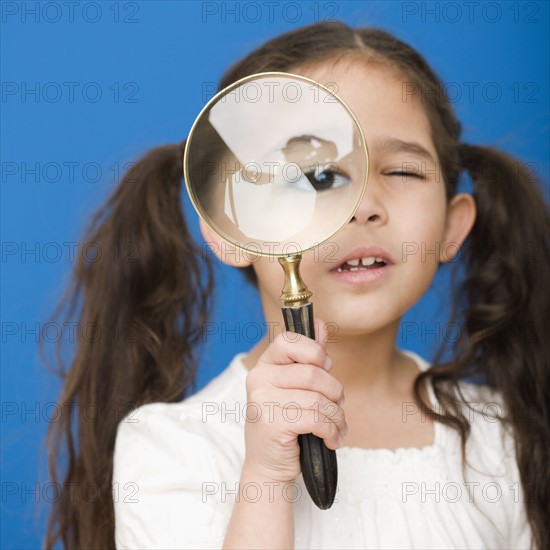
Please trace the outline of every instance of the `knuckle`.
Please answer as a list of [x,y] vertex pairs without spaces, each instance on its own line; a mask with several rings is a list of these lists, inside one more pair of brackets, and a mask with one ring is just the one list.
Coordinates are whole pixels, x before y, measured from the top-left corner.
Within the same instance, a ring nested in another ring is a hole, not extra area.
[[323,412],[324,412],[324,420],[323,418],[324,423],[329,424],[338,424],[339,422],[338,413],[332,407],[330,408],[327,407]]
[[313,346],[312,344],[310,355],[310,362],[317,365],[323,365],[325,356],[326,354],[321,345],[317,342],[312,342]]
[[332,401],[337,402],[340,400],[343,395],[344,387],[342,383],[330,375],[332,379],[329,391],[330,391],[330,396]]
[[306,385],[311,388],[315,386],[318,380],[319,373],[317,368],[309,365],[302,367],[304,371],[303,375]]
[[318,391],[314,391],[313,396],[312,396],[314,400],[314,405],[318,405],[321,409],[322,408],[326,405],[327,401],[326,397],[322,393]]
[[332,420],[336,425],[336,426],[340,427],[345,424],[343,413],[340,408],[334,415]]
[[326,425],[329,427],[327,428],[328,432],[328,437],[333,438],[338,438],[339,431],[336,423],[331,423]]

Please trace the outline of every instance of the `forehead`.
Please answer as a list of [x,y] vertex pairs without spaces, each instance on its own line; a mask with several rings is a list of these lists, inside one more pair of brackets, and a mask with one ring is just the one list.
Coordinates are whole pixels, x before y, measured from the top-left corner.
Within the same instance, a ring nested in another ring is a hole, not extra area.
[[350,108],[360,123],[364,132],[370,149],[376,149],[378,144],[389,139],[419,142],[436,157],[435,148],[433,144],[431,127],[419,94],[410,94],[412,82],[402,73],[378,62],[372,63],[348,59],[344,59],[337,61],[318,64],[293,71],[317,81],[333,90]]

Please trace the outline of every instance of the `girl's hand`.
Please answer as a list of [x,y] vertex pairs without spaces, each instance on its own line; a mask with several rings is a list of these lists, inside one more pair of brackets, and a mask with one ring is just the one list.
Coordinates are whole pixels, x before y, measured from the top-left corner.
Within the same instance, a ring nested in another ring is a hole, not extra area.
[[246,385],[248,406],[245,430],[245,442],[246,448],[245,467],[264,478],[282,483],[295,480],[300,473],[298,434],[312,433],[323,439],[326,446],[334,450],[341,446],[343,436],[348,431],[342,407],[343,385],[331,375],[332,361],[326,353],[326,339],[327,331],[323,322],[316,318],[317,341],[292,332],[286,332],[277,336],[247,375]]

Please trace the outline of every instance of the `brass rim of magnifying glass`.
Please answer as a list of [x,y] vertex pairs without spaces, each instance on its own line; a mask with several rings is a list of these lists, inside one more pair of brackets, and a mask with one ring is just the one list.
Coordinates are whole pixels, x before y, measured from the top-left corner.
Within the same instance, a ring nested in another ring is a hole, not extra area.
[[[314,80],[304,76],[278,71],[280,72],[263,72],[247,76],[237,81],[216,93],[206,104],[202,109],[192,125],[185,147],[183,161],[184,180],[188,194],[193,205],[199,216],[210,229],[232,245],[248,254],[252,253],[256,256],[263,256],[274,257],[291,256],[305,252],[325,243],[349,223],[353,217],[363,197],[367,184],[369,168],[369,155],[365,137],[359,122],[350,107],[334,92],[325,86]],[[366,161],[365,178],[360,195],[349,217],[339,226],[337,230],[323,240],[315,243],[307,248],[302,249],[296,253],[286,255],[282,254],[275,254],[256,250],[252,251],[234,241],[232,237],[215,227],[204,211],[195,196],[195,192],[191,189],[188,165],[189,149],[188,145],[192,140],[194,132],[204,113],[208,111],[219,98],[227,94],[232,90],[251,80],[273,76],[282,77],[289,77],[309,83],[319,87],[342,104],[355,123],[360,135]]]

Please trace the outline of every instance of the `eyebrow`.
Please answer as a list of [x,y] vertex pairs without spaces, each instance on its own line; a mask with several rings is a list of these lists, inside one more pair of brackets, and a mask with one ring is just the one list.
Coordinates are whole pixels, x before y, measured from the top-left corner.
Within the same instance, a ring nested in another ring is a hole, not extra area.
[[422,145],[416,142],[405,141],[395,138],[391,138],[374,140],[374,145],[385,151],[396,152],[410,152],[421,156],[434,163],[436,162],[431,153]]

